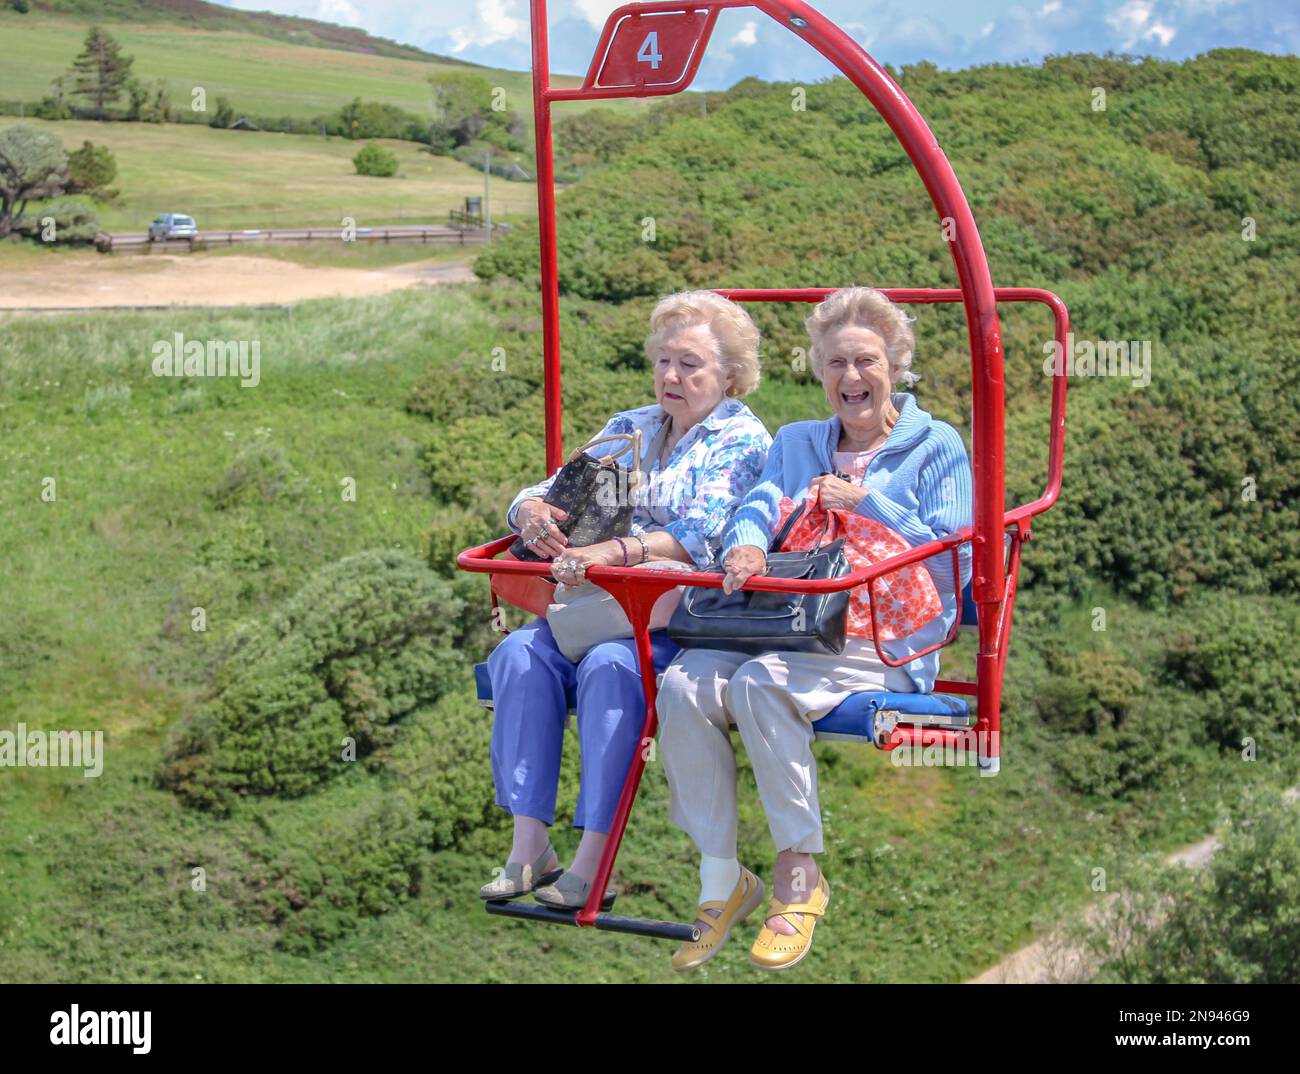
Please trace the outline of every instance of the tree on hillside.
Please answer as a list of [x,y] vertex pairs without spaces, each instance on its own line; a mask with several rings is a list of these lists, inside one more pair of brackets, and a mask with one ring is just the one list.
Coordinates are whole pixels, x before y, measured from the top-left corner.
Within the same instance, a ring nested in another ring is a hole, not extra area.
[[29,200],[57,197],[65,191],[68,181],[66,152],[56,137],[25,124],[18,124],[0,129],[0,238],[7,236],[21,220]]
[[68,75],[57,76],[51,83],[49,92],[40,100],[34,114],[39,118],[54,120],[62,120],[71,118],[72,113],[67,100],[67,87]]
[[217,96],[215,116],[209,121],[209,127],[224,129],[229,128],[236,119],[234,108],[225,96]]
[[108,33],[93,25],[87,34],[82,53],[72,62],[76,78],[76,92],[92,101],[98,113],[103,114],[106,104],[117,100],[126,86],[133,58],[121,54],[121,47]]
[[68,193],[88,193],[100,199],[115,196],[117,192],[106,189],[117,176],[117,166],[114,154],[107,146],[96,146],[87,139],[81,148],[68,153],[68,167],[69,181],[67,187]]
[[129,101],[126,119],[135,121],[142,120],[148,105],[150,91],[146,85],[136,77],[132,76],[126,81],[125,88]]
[[436,151],[440,145],[445,149],[458,147],[474,140],[494,119],[509,120],[505,113],[494,113],[492,109],[492,86],[485,77],[467,72],[448,72],[429,76],[433,94],[433,144]]

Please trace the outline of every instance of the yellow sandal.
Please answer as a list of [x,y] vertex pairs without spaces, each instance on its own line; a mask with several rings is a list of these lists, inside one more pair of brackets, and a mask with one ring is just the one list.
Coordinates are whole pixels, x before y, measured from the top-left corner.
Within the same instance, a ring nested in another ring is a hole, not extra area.
[[[811,948],[813,931],[819,917],[823,916],[829,903],[829,888],[823,874],[806,902],[782,904],[774,896],[770,902],[764,924],[751,949],[749,959],[752,964],[762,969],[779,970],[790,968],[802,960]],[[781,915],[796,931],[794,935],[787,935],[776,932],[766,925],[766,919]],[[807,915],[799,918],[791,915]]]
[[[746,919],[762,902],[764,889],[762,881],[741,865],[741,876],[727,901],[706,901],[698,906],[698,919],[709,922],[698,941],[683,943],[673,955],[671,964],[674,970],[683,971],[694,969],[715,955],[727,942],[731,928]],[[714,909],[721,911],[716,918],[710,918],[703,912]]]

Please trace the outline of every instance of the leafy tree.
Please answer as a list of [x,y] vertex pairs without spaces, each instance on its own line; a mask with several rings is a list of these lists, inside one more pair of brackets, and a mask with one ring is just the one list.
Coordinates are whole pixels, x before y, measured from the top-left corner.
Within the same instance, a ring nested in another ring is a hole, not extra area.
[[67,100],[66,82],[69,76],[65,75],[57,77],[51,82],[49,92],[39,102],[35,112],[38,118],[53,120],[64,120],[72,117],[72,112]]
[[96,146],[87,139],[80,149],[68,153],[69,182],[67,187],[68,193],[102,193],[117,176],[117,166],[114,154],[107,146]]
[[158,123],[171,122],[176,118],[167,91],[167,86],[161,79],[155,83],[154,99],[150,107],[149,120]]
[[397,172],[400,161],[395,152],[377,144],[371,143],[361,148],[353,158],[356,174],[383,177],[393,177]]
[[59,140],[52,135],[24,123],[0,128],[0,238],[8,235],[21,220],[29,200],[57,197],[68,188],[68,157]]
[[82,53],[72,62],[76,76],[76,92],[92,102],[97,113],[103,115],[107,104],[117,100],[126,87],[133,58],[121,55],[121,46],[106,32],[97,26],[92,26],[87,34]]
[[138,121],[144,119],[144,114],[148,106],[149,94],[149,88],[140,80],[132,76],[127,82],[125,88],[129,101],[127,115],[127,120]]
[[509,124],[508,115],[492,110],[492,85],[485,77],[468,72],[446,72],[429,76],[433,97],[434,147],[445,146],[448,150],[476,140],[491,123]]
[[223,96],[218,96],[216,104],[216,111],[209,123],[210,127],[223,129],[229,128],[235,120],[235,115],[233,107],[227,98]]

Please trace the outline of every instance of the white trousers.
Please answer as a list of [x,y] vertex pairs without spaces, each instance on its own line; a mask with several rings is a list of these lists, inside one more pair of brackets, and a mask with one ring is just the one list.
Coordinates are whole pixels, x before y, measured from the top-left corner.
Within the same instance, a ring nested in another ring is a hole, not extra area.
[[735,723],[747,750],[776,849],[812,853],[824,850],[814,754],[814,723],[854,692],[886,690],[912,692],[915,686],[902,668],[889,668],[880,661],[870,640],[852,637],[840,655],[773,652],[756,658],[720,650],[683,649],[662,675],[656,705],[661,727],[659,745],[671,793],[671,817],[707,856],[730,858],[738,856],[735,757],[728,726]]

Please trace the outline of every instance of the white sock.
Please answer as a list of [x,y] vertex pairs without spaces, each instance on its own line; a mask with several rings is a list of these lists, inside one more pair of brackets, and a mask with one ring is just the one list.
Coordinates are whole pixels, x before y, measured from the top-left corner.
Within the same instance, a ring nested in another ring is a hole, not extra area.
[[719,901],[724,902],[730,897],[741,877],[740,866],[737,858],[720,858],[702,855],[700,865],[701,892],[698,902]]

